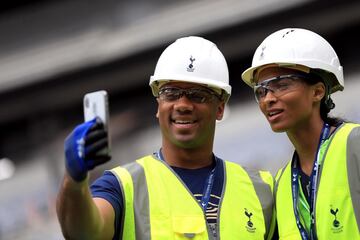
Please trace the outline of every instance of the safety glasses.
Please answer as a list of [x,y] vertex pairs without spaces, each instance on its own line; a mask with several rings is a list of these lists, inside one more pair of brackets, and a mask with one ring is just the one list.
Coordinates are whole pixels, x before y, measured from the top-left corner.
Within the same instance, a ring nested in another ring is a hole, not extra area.
[[270,91],[275,97],[279,97],[289,92],[296,90],[303,83],[303,79],[304,80],[308,78],[304,75],[294,74],[291,74],[287,75],[283,75],[275,77],[265,80],[258,84],[254,85],[254,90],[255,98],[258,103],[262,102],[265,98],[268,92]]
[[164,101],[171,102],[175,101],[179,99],[183,96],[185,95],[187,99],[188,99],[192,102],[197,103],[204,103],[211,102],[215,98],[221,99],[220,95],[216,94],[216,93],[209,89],[209,90],[202,88],[194,88],[184,89],[173,87],[165,87],[159,90],[159,98]]

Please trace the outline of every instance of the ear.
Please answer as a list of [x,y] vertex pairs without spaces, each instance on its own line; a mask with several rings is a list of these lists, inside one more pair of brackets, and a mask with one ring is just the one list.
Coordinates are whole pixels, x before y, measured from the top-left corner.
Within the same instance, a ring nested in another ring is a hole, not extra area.
[[157,111],[156,114],[156,118],[159,118],[159,100],[160,99],[156,98],[158,105]]
[[324,83],[320,82],[319,82],[313,85],[313,98],[315,102],[320,102],[324,97],[326,93],[326,91]]
[[220,102],[222,103],[219,103],[217,107],[216,120],[221,120],[223,118],[225,107],[225,102]]

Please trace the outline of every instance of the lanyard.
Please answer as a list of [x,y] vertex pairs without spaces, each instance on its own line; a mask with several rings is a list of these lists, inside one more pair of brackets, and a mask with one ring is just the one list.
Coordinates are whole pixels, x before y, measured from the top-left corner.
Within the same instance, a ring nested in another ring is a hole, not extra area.
[[215,176],[215,173],[216,165],[211,171],[208,176],[206,180],[201,201],[201,205],[204,211],[205,213],[206,211],[207,207],[210,197],[212,189]]
[[[215,157],[215,163],[216,163],[214,167],[209,174],[207,178],[204,186],[203,193],[200,203],[201,207],[205,213],[209,202],[213,186],[215,176],[215,172],[216,166],[218,161],[216,155]],[[165,162],[162,153],[160,149],[159,151],[155,153],[158,159]]]
[[310,184],[311,188],[310,195],[310,213],[311,217],[310,234],[307,233],[305,229],[301,224],[298,210],[297,205],[298,207],[299,189],[299,180],[298,182],[299,171],[298,156],[295,151],[293,158],[292,163],[292,193],[294,213],[296,218],[296,223],[301,235],[303,240],[317,240],[314,227],[315,223],[314,210],[317,186],[318,174],[319,163],[318,163],[320,148],[324,141],[329,137],[330,133],[330,127],[328,123],[324,123],[320,137],[315,158],[314,160],[312,172],[310,178]]

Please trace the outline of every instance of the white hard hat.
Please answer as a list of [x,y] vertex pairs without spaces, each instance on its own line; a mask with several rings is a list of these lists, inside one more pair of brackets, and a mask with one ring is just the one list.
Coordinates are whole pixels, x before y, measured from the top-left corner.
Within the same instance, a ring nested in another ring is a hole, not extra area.
[[339,90],[343,90],[344,86],[343,68],[340,64],[337,54],[329,43],[321,36],[311,31],[297,28],[287,28],[275,32],[265,38],[258,48],[256,50],[252,62],[252,66],[242,73],[242,78],[245,83],[252,87],[254,86],[254,73],[259,69],[269,64],[275,64],[281,67],[292,68],[302,71],[317,73],[329,87],[329,94]]
[[158,96],[159,88],[161,84],[171,81],[180,81],[206,85],[208,87],[219,90],[224,93],[224,100],[227,101],[231,94],[231,87],[229,84],[229,75],[226,61],[223,55],[214,43],[201,37],[191,36],[178,39],[165,49],[158,60],[155,70],[154,75],[150,77],[150,81],[149,84],[152,90],[154,96]]

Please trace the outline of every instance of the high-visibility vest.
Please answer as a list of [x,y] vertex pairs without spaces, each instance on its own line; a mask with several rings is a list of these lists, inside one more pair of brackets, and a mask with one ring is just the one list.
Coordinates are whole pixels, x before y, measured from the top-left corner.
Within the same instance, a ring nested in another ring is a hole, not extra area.
[[[322,157],[317,184],[317,190],[315,200],[315,229],[318,240],[340,240],[344,239],[356,240],[360,240],[360,135],[360,125],[347,123],[340,126],[332,135],[326,144],[324,143],[320,149]],[[279,171],[276,178],[275,196],[276,210],[279,234],[280,239],[293,240],[302,239],[296,223],[296,218],[293,209],[293,205],[291,175],[291,162],[289,162],[285,168]]]
[[[132,240],[147,239],[165,240],[174,239],[215,239],[212,235],[203,210],[198,201],[174,172],[166,163],[152,156],[147,156],[122,167],[117,167],[111,170],[118,179],[121,187],[124,201],[124,212],[121,226],[122,226],[120,239]],[[224,164],[224,179],[223,190],[219,206],[218,229],[218,239],[265,239],[272,234],[274,218],[272,214],[273,208],[273,179],[270,173],[261,171],[256,173],[247,171],[239,165],[231,162],[219,160],[217,164]]]

